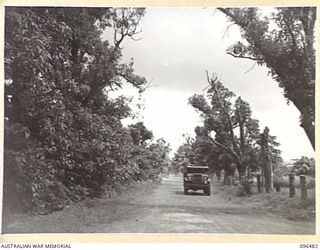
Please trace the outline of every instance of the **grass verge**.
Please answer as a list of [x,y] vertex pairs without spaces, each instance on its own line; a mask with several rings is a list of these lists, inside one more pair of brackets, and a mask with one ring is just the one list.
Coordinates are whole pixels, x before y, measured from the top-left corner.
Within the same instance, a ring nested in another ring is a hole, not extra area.
[[282,188],[280,192],[273,191],[269,193],[258,193],[255,186],[251,195],[238,197],[237,195],[238,191],[238,187],[234,185],[230,186],[226,185],[225,186],[218,182],[214,180],[213,184],[216,191],[215,193],[227,200],[237,204],[249,206],[254,210],[259,210],[259,212],[263,212],[268,213],[288,219],[293,221],[297,221],[314,222],[316,210],[315,205],[315,189],[308,189],[308,197],[306,200],[302,200],[300,194],[300,190],[296,188],[296,195],[290,199],[289,194],[289,188]]

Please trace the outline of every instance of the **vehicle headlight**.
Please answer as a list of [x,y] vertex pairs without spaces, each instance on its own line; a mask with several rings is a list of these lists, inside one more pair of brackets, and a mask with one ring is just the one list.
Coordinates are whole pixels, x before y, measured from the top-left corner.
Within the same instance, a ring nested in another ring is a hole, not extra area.
[[210,178],[205,176],[203,179],[205,182],[210,182]]

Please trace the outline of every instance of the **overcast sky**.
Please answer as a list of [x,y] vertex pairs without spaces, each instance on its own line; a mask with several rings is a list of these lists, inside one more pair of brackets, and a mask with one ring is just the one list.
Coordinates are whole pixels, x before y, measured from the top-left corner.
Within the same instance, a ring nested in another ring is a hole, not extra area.
[[[250,60],[233,58],[225,53],[226,49],[235,42],[241,39],[238,27],[234,25],[227,29],[230,24],[225,16],[213,8],[148,8],[140,26],[143,32],[137,36],[142,39],[136,42],[131,40],[126,40],[123,44],[124,61],[127,62],[132,57],[135,63],[135,71],[149,80],[153,79],[151,85],[157,85],[148,89],[143,93],[142,97],[145,108],[142,113],[144,123],[148,129],[152,130],[156,138],[163,138],[170,143],[174,152],[184,141],[181,134],[189,134],[194,137],[194,127],[202,124],[199,116],[188,103],[188,98],[196,93],[201,94],[208,85],[205,72],[215,73],[221,80],[225,86],[249,103],[253,112],[252,116],[260,121],[260,129],[267,125],[270,129],[270,134],[277,136],[284,160],[300,157],[301,155],[314,156],[314,152],[303,130],[299,125],[299,113],[293,104],[288,105],[277,83],[272,80],[268,73],[267,68],[256,66],[250,70],[254,63]],[[134,96],[137,100],[138,92],[126,84],[120,93]]]

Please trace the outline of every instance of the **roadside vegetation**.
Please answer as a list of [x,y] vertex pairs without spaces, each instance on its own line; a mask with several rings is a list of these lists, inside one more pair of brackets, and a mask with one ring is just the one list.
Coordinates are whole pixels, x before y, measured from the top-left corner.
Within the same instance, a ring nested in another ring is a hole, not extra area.
[[[120,120],[133,115],[129,107],[130,99],[124,96],[111,99],[108,94],[129,83],[142,92],[147,82],[145,78],[134,73],[133,62],[121,63],[122,43],[124,39],[134,39],[137,32],[139,23],[145,12],[144,8],[41,8],[7,7],[5,17],[6,22],[5,35],[5,123],[4,178],[4,211],[15,209],[37,214],[45,214],[62,209],[71,201],[78,201],[88,197],[109,196],[115,187],[132,181],[154,179],[168,164],[169,145],[163,140],[154,141],[152,132],[141,122],[124,127]],[[114,41],[105,41],[100,38],[105,30],[114,34]]]
[[297,195],[291,198],[289,196],[288,180],[286,183],[286,188],[282,188],[280,192],[262,193],[257,193],[257,188],[258,187],[254,186],[253,191],[250,196],[242,197],[244,196],[238,197],[238,188],[234,185],[224,185],[220,182],[214,180],[213,185],[214,195],[218,195],[227,201],[231,202],[235,204],[246,206],[250,206],[252,210],[258,213],[264,213],[275,216],[279,218],[285,218],[293,221],[302,222],[311,222],[315,221],[316,212],[315,203],[315,190],[314,186],[310,185],[308,189],[308,197],[306,200],[302,200],[300,196],[298,189],[297,191]]
[[[219,195],[229,201],[239,204],[249,204],[255,209],[280,216],[295,221],[315,221],[315,159],[303,156],[299,159],[292,160],[291,164],[285,163],[281,156],[281,152],[278,148],[280,144],[276,141],[276,137],[270,135],[267,127],[261,132],[259,128],[259,121],[251,117],[250,105],[223,86],[217,78],[211,79],[207,78],[210,84],[207,91],[207,95],[195,95],[189,98],[189,102],[198,112],[204,124],[195,128],[195,138],[189,135],[185,135],[185,143],[181,145],[175,153],[172,162],[172,172],[176,173],[183,172],[183,167],[188,164],[197,165],[208,165],[215,180],[213,189],[215,195]],[[300,176],[306,176],[306,187],[307,197],[302,198]],[[291,198],[289,189],[294,189],[296,195]],[[289,184],[289,175],[293,175],[293,183]],[[258,178],[261,182],[259,189]]]

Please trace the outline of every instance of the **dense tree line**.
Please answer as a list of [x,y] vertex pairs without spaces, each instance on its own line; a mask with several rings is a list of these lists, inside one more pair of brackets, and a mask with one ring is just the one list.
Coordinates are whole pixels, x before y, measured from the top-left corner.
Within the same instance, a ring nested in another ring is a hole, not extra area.
[[[126,38],[133,38],[138,32],[138,25],[145,12],[142,8],[44,8],[7,7],[5,13],[5,119],[4,204],[35,213],[43,214],[63,208],[69,200],[77,201],[87,197],[103,196],[115,186],[134,180],[155,178],[166,162],[170,148],[164,140],[152,141],[153,135],[141,122],[128,127],[122,127],[121,119],[131,116],[129,99],[123,96],[113,99],[108,96],[109,91],[115,91],[127,82],[134,86],[139,90],[143,89],[146,83],[146,79],[135,74],[133,68],[133,61],[127,64],[121,62],[121,43]],[[114,41],[101,40],[101,35],[107,29],[114,34]]]

